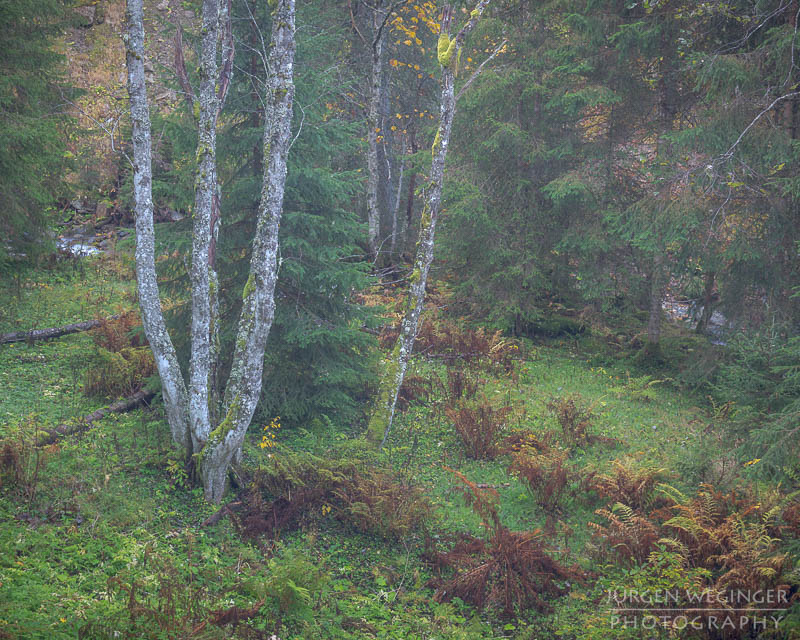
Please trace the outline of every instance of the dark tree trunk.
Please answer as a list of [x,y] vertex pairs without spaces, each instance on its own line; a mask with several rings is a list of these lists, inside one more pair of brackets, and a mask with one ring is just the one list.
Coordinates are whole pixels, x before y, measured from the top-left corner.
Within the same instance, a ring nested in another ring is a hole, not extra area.
[[703,309],[695,330],[697,334],[701,334],[706,332],[713,312],[713,306],[715,299],[714,293],[716,272],[707,272],[704,278],[705,282],[703,298]]

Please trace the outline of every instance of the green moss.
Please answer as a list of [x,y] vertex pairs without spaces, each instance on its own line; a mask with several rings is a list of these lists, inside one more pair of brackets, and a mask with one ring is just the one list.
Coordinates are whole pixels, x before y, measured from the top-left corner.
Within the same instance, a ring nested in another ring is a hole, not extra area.
[[447,66],[450,62],[456,47],[456,41],[455,37],[452,41],[446,33],[441,33],[438,40],[437,53],[438,60],[441,66]]
[[476,8],[471,11],[470,16],[471,19],[475,19],[481,16],[480,11]]
[[431,215],[429,207],[426,205],[423,209],[422,214],[421,212],[420,229],[422,230],[426,229],[431,223]]
[[441,142],[441,138],[440,131],[437,130],[437,131],[432,147],[431,152],[434,157],[436,153],[438,148],[439,147]]
[[382,441],[389,422],[390,404],[395,388],[399,366],[399,359],[401,339],[399,337],[392,351],[385,363],[385,367],[382,375],[376,400],[368,425],[366,435],[368,442],[378,446]]
[[229,408],[224,419],[210,434],[200,454],[201,461],[209,450],[224,440],[228,433],[233,430],[235,426],[234,422],[234,418],[238,413],[240,405],[240,397],[238,394],[234,399]]
[[200,115],[200,104],[198,100],[194,100],[193,103],[193,115],[195,119],[199,119]]
[[247,281],[243,291],[243,300],[246,300],[255,290],[255,280],[254,275],[255,274],[251,273]]
[[268,0],[268,4],[270,8],[274,10],[275,9],[277,8],[278,0]]

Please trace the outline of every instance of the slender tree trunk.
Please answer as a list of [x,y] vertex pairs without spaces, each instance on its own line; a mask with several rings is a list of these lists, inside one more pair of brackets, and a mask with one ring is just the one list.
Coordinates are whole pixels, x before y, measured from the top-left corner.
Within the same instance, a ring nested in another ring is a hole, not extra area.
[[397,398],[412,352],[424,304],[427,280],[434,253],[435,228],[440,210],[445,164],[456,106],[455,87],[455,72],[461,48],[468,33],[472,30],[488,4],[490,0],[481,0],[472,12],[467,23],[451,41],[448,34],[453,13],[450,5],[445,5],[438,48],[438,55],[442,70],[439,126],[432,148],[432,162],[429,182],[426,187],[426,199],[421,218],[419,239],[413,272],[400,334],[379,382],[378,396],[368,425],[367,436],[369,440],[383,446],[389,434],[395,411]]
[[189,413],[193,452],[199,452],[211,431],[211,419],[209,406],[212,363],[211,348],[212,327],[211,312],[213,292],[211,283],[217,279],[212,276],[211,250],[217,189],[216,147],[217,116],[219,108],[215,86],[217,78],[217,50],[219,23],[219,0],[203,0],[202,9],[200,84],[195,101],[194,112],[197,116],[198,133],[197,160],[195,172],[195,200],[193,212],[193,242],[191,272],[192,305],[191,326],[191,352],[189,368]]
[[398,216],[402,195],[402,190],[406,159],[404,154],[401,159],[398,180],[395,195],[394,203],[392,207],[391,232],[390,253],[394,261],[396,254],[398,230]]
[[706,332],[713,312],[715,280],[716,272],[710,271],[705,274],[704,279],[703,309],[699,320],[695,329],[696,333],[701,334]]
[[661,329],[662,307],[665,284],[663,268],[664,257],[658,254],[654,258],[650,281],[649,312],[647,331],[648,350],[656,352],[659,348]]
[[[197,468],[202,478],[207,501],[219,502],[223,496],[229,464],[239,451],[260,395],[264,350],[274,314],[274,289],[277,276],[278,229],[282,208],[292,119],[295,12],[295,0],[269,0],[274,9],[269,65],[270,71],[264,139],[264,178],[249,278],[245,288],[232,369],[223,401],[224,420],[215,420],[215,389],[218,330],[217,278],[214,267],[219,214],[219,188],[217,183],[215,149],[217,119],[229,85],[232,70],[233,44],[229,19],[230,0],[203,0],[203,23],[201,57],[201,85],[198,97],[194,99],[178,46],[178,75],[185,93],[192,98],[192,111],[197,114],[199,133],[192,267],[192,353],[190,367],[191,403],[161,311],[155,267],[151,183],[151,134],[144,75],[142,0],[128,0],[129,31],[126,40],[133,132],[134,162],[134,193],[137,236],[136,265],[142,320],[162,381],[163,396],[174,440],[188,451],[197,453]],[[217,42],[223,24],[222,66],[217,75]]]
[[379,5],[372,12],[374,38],[371,51],[372,63],[368,112],[368,149],[367,153],[368,175],[367,198],[368,234],[368,246],[371,258],[376,261],[378,255],[380,239],[380,224],[381,218],[379,202],[379,194],[380,174],[378,144],[379,138],[382,134],[382,125],[381,110],[384,68],[384,59],[383,52],[385,41],[384,21],[387,9]]
[[135,260],[138,295],[144,331],[152,350],[161,381],[164,404],[173,439],[180,446],[189,449],[190,443],[186,388],[173,344],[167,330],[161,307],[155,265],[152,189],[151,148],[151,128],[146,90],[144,66],[144,36],[142,0],[127,0],[128,29],[125,40],[132,127],[133,165],[133,188],[136,236]]
[[274,290],[277,277],[278,230],[282,211],[288,154],[291,138],[291,125],[294,90],[293,80],[295,45],[295,0],[277,0],[273,14],[269,67],[271,71],[265,121],[264,149],[265,171],[251,260],[250,275],[243,291],[243,302],[230,377],[225,392],[223,407],[225,416],[221,423],[211,432],[200,456],[200,471],[207,499],[218,503],[224,494],[228,467],[239,451],[256,407],[261,390],[264,350],[275,312]]

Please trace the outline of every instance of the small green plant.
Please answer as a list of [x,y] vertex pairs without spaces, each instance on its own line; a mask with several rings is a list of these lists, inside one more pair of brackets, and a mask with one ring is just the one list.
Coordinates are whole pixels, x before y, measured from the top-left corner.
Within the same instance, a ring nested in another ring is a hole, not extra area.
[[36,441],[38,425],[35,416],[29,416],[12,424],[4,426],[5,435],[0,440],[0,488],[6,487],[13,488],[29,504],[33,502],[37,494],[40,483],[44,477],[44,471],[49,450],[36,446]]

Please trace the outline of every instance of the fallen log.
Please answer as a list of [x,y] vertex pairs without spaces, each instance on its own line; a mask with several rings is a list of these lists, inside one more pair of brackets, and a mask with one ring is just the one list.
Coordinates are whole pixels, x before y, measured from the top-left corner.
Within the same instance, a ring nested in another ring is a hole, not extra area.
[[71,334],[90,330],[96,328],[106,321],[118,318],[120,316],[115,315],[103,320],[98,319],[75,323],[53,328],[38,329],[0,334],[0,344],[20,342],[31,342],[51,339]]
[[142,390],[131,396],[121,400],[105,408],[99,409],[77,420],[62,424],[51,429],[43,429],[38,433],[36,444],[40,446],[51,444],[61,437],[92,428],[95,422],[112,413],[123,413],[129,411],[150,400],[155,394],[150,391]]

